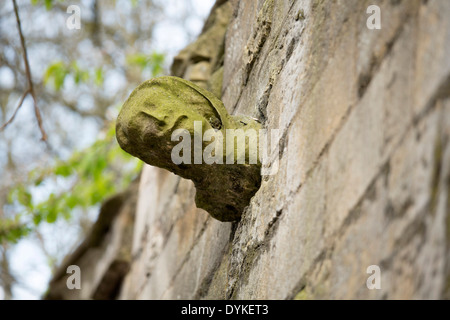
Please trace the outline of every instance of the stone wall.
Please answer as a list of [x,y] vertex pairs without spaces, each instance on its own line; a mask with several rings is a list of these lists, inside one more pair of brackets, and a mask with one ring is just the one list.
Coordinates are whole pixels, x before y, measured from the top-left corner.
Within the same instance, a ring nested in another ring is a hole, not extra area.
[[[216,3],[200,37],[176,57],[172,70],[173,74],[196,82],[220,96],[230,113],[256,117],[269,129],[281,129],[280,154],[272,154],[273,161],[280,160],[277,174],[264,177],[260,190],[254,196],[238,223],[225,223],[214,220],[194,203],[195,189],[191,181],[182,179],[162,169],[145,166],[140,181],[129,268],[117,297],[123,299],[411,299],[450,298],[450,18],[450,2],[445,0],[344,0],[260,0],[222,1]],[[382,15],[382,30],[368,30],[366,9],[372,4],[379,5]],[[381,273],[381,290],[369,290],[366,285],[370,265],[379,265]]]

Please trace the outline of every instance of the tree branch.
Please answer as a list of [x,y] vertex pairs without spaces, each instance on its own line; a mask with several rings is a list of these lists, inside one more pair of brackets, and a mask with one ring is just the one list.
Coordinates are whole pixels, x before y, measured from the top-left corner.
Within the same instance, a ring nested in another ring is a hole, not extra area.
[[25,70],[28,86],[27,90],[25,92],[22,96],[20,102],[13,115],[0,129],[2,132],[6,126],[10,124],[13,120],[17,112],[23,104],[25,98],[29,93],[33,99],[33,103],[35,114],[41,133],[43,141],[47,141],[47,135],[43,127],[41,114],[39,109],[37,105],[37,101],[36,96],[33,85],[27,52],[25,41],[23,34],[17,5],[16,0],[12,0],[14,8],[20,40],[23,52],[23,57],[25,66]]
[[24,101],[26,97],[26,96],[31,92],[27,89],[23,94],[19,102],[19,103],[10,119],[6,122],[0,127],[0,131],[3,131],[14,119],[18,111],[23,104]]

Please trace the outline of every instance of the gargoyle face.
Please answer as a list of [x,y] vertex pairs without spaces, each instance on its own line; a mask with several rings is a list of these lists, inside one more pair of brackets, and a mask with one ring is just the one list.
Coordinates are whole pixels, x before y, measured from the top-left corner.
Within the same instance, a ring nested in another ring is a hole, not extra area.
[[[202,121],[202,127],[205,131],[212,128],[219,130],[224,128],[223,122],[227,122],[227,114],[220,101],[208,92],[183,79],[172,77],[160,77],[145,82],[135,89],[123,106],[118,118],[116,129],[118,142],[124,150],[150,164],[159,166],[161,157],[170,159],[170,152],[173,145],[171,138],[172,133],[179,128],[189,131],[193,136],[194,130],[194,121]],[[140,150],[139,146],[143,146],[146,150]],[[151,152],[157,147],[157,152]]]
[[[177,164],[172,160],[171,153],[178,141],[172,141],[172,133],[179,128],[189,133],[188,138],[197,137],[196,124],[201,123],[201,129],[200,138],[208,130],[213,129],[216,134],[218,130],[225,136],[228,129],[259,129],[260,125],[253,120],[235,116],[230,116],[220,100],[211,93],[188,81],[175,77],[160,77],[145,82],[135,89],[123,106],[116,123],[116,136],[121,147],[130,154],[139,158],[148,164],[169,170],[185,178],[192,180],[197,188],[196,201],[197,206],[206,210],[219,220],[224,221],[233,221],[238,219],[243,209],[259,187],[261,178],[259,165],[239,164],[211,164],[201,163]],[[204,141],[203,148],[208,144]]]

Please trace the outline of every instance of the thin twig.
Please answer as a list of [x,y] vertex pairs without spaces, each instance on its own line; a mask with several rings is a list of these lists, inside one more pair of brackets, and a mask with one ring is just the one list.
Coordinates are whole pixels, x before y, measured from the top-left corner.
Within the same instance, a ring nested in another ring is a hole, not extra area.
[[10,119],[6,122],[0,127],[0,131],[3,131],[14,119],[18,111],[21,107],[22,106],[25,99],[28,94],[30,93],[29,90],[26,90],[23,94],[19,102],[19,103]]
[[27,79],[28,87],[21,99],[19,104],[10,120],[7,121],[0,129],[1,132],[5,127],[12,122],[17,112],[20,108],[24,101],[25,97],[29,94],[33,97],[33,103],[35,114],[41,133],[43,141],[47,141],[47,135],[43,127],[41,114],[39,109],[37,105],[37,101],[36,96],[33,85],[31,73],[25,41],[22,31],[20,18],[17,5],[16,0],[12,0],[14,6],[14,10],[16,18],[21,44],[23,52],[23,56],[25,67],[25,71]]

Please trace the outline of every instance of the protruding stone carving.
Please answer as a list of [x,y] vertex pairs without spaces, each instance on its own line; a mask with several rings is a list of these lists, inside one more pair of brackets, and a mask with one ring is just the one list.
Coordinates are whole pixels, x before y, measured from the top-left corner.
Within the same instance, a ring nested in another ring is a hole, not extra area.
[[[116,132],[118,142],[125,151],[151,165],[166,169],[182,177],[193,181],[197,190],[195,201],[198,207],[206,210],[215,218],[221,221],[234,221],[240,218],[243,211],[261,184],[260,162],[257,156],[260,124],[253,119],[241,116],[232,116],[228,114],[222,102],[214,95],[191,82],[175,77],[160,77],[145,82],[135,89],[125,103],[117,119]],[[238,144],[243,142],[242,150]],[[235,140],[234,135],[241,136]],[[184,161],[178,161],[181,157]]]

